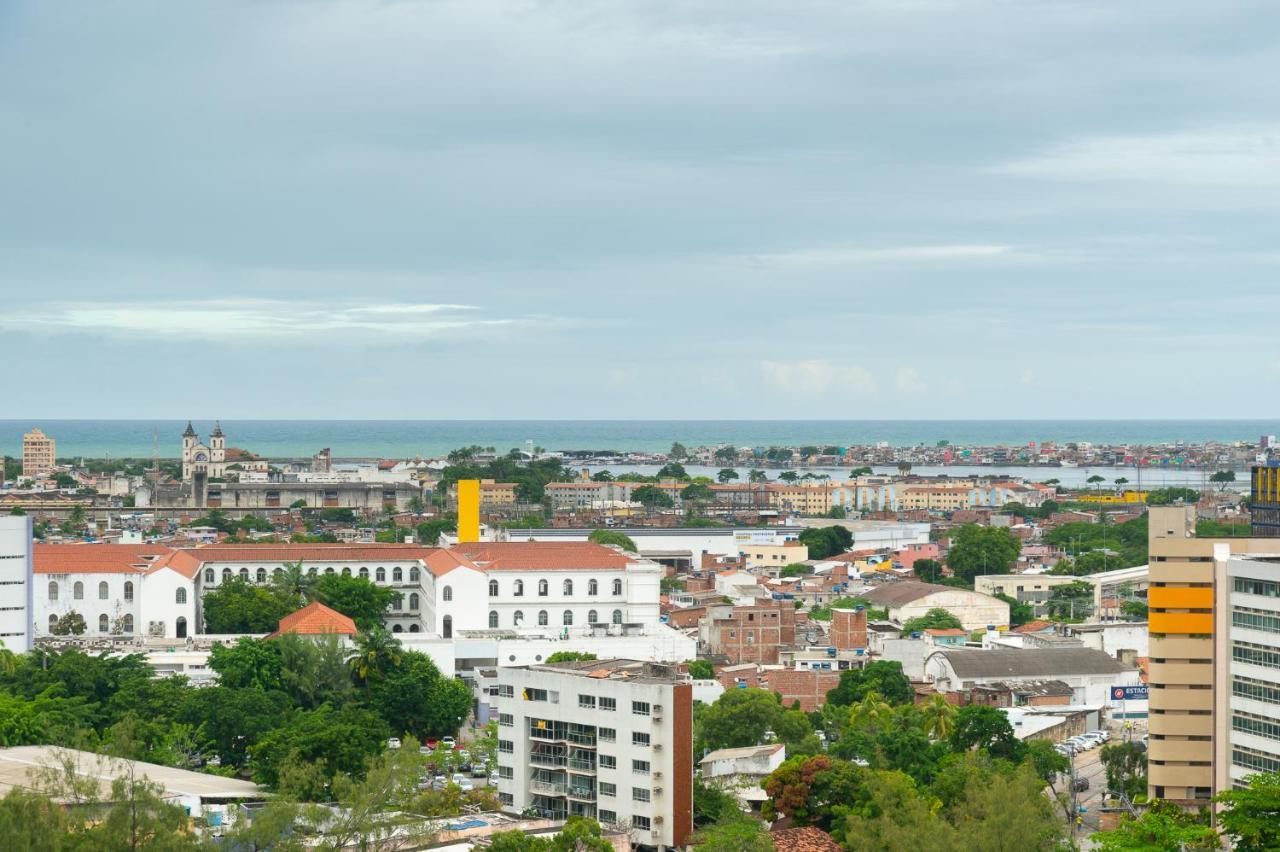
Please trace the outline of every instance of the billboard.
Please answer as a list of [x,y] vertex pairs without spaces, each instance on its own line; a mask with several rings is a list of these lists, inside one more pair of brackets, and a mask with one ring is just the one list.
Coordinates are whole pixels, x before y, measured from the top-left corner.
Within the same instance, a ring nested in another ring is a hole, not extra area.
[[1110,695],[1113,700],[1148,700],[1148,685],[1131,685],[1121,686],[1117,685],[1112,687],[1110,691]]

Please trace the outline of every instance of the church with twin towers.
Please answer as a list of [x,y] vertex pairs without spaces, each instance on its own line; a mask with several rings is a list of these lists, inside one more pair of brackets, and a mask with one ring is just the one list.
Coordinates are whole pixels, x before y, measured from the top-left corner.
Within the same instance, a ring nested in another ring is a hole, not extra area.
[[225,436],[219,424],[216,420],[207,445],[201,442],[190,420],[182,437],[182,482],[206,482],[210,479],[221,479],[225,476],[226,464]]

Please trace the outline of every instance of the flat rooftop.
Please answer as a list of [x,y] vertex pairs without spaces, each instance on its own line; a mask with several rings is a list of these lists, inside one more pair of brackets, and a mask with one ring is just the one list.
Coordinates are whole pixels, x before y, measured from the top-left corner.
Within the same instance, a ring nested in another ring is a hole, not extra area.
[[626,659],[594,660],[569,661],[520,667],[530,671],[540,671],[600,680],[614,680],[653,684],[673,684],[685,682],[686,678],[675,665]]
[[36,778],[42,770],[59,769],[68,761],[80,778],[99,780],[99,796],[110,798],[112,781],[130,771],[160,786],[164,798],[197,797],[202,800],[225,800],[260,799],[270,795],[256,784],[246,781],[143,762],[119,759],[86,751],[44,745],[40,746],[23,746],[0,749],[0,796],[17,787],[30,788],[36,786]]

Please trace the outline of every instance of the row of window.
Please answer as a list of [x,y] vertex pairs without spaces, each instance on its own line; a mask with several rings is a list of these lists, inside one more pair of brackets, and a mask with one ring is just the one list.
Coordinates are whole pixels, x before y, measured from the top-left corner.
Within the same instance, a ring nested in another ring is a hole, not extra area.
[[1232,653],[1233,661],[1247,663],[1280,669],[1280,649],[1268,646],[1259,645],[1255,643],[1237,641],[1233,642]]
[[1280,740],[1280,721],[1256,714],[1240,711],[1235,711],[1232,716],[1232,730],[1251,734],[1275,740]]
[[1280,758],[1268,753],[1244,746],[1234,746],[1232,750],[1232,763],[1237,766],[1255,771],[1272,772],[1280,771]]
[[1232,695],[1280,705],[1280,688],[1273,683],[1243,676],[1232,676]]
[[602,696],[598,697],[586,694],[579,694],[579,707],[585,709],[597,709],[608,711],[616,711],[616,699],[611,697]]
[[1248,607],[1235,606],[1232,611],[1232,626],[1256,629],[1280,634],[1280,613]]
[[[611,810],[601,809],[598,813],[599,822],[606,824],[616,824],[619,820],[616,812]],[[641,815],[633,815],[631,819],[631,823],[634,828],[647,831],[651,826],[651,822],[649,817]]]
[[[48,600],[57,601],[60,597],[60,584],[56,581],[50,581],[48,585]],[[83,582],[77,581],[72,584],[72,600],[83,600],[85,591]],[[105,580],[98,584],[98,600],[110,600],[110,586]],[[125,581],[123,588],[123,598],[127,601],[132,601],[134,597],[134,585],[132,581]]]
[[[134,630],[134,619],[132,614],[126,614],[120,620],[119,627],[121,633],[131,634]],[[98,621],[98,631],[101,633],[108,633],[112,630],[108,614],[100,614]],[[49,631],[52,632],[56,626],[59,618],[56,614],[50,614],[48,621]],[[185,624],[185,619],[180,618],[179,621]]]
[[[268,573],[266,568],[260,566],[252,576],[247,567],[241,567],[237,573],[241,580],[248,581],[253,577],[258,583],[267,583]],[[377,567],[373,573],[374,582],[383,583],[387,581],[387,570],[383,567]],[[391,570],[392,583],[403,583],[404,573],[402,568],[396,567]],[[205,568],[204,581],[207,585],[215,583],[217,576],[214,568]],[[225,583],[238,575],[229,567],[221,570],[221,581]],[[408,572],[409,582],[415,583],[420,581],[420,569],[412,566]],[[370,570],[366,567],[360,567],[355,574],[363,579],[370,580]],[[306,570],[309,576],[316,577],[319,573],[315,565]],[[343,567],[340,572],[344,576],[352,576],[351,567]],[[270,572],[273,578],[281,574],[282,570],[279,566]],[[333,567],[326,567],[323,573],[330,576],[336,573]]]
[[[562,591],[564,596],[572,596],[574,592],[574,580],[565,578],[562,583]],[[517,597],[524,596],[524,580],[515,580],[512,587],[512,596]],[[595,579],[590,579],[587,583],[587,596],[594,596],[599,594],[599,582]],[[544,579],[537,582],[537,596],[545,596],[549,595],[549,582]],[[490,597],[498,597],[500,593],[500,585],[498,580],[491,579],[488,585]],[[623,584],[621,579],[613,579],[612,584],[612,595],[620,597],[623,593]]]
[[[500,627],[500,615],[498,611],[490,611],[488,617],[488,628],[495,629]],[[518,627],[524,626],[525,616],[524,611],[516,610],[512,615],[512,627]],[[549,625],[549,613],[545,609],[537,612],[537,626],[545,626]],[[572,610],[565,609],[562,614],[562,625],[571,626],[575,623]],[[587,624],[595,624],[600,623],[597,610],[592,609],[587,612]],[[616,624],[623,624],[623,614],[621,610],[613,610],[611,614],[611,623]]]
[[1233,588],[1235,592],[1271,597],[1280,597],[1280,583],[1270,581],[1241,577],[1234,577],[1233,582]]

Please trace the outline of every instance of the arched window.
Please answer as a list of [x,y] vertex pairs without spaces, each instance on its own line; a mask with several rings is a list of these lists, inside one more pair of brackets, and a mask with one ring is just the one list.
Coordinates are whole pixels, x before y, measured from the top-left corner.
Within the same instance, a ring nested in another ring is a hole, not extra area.
[[446,639],[452,638],[452,615],[446,615],[443,620],[442,637]]
[[490,580],[488,584],[488,593],[490,597],[495,597],[499,595],[499,584],[497,580]]
[[549,622],[548,612],[545,610],[540,610],[537,617],[539,627],[540,626],[547,626]]
[[415,610],[419,609],[420,601],[419,593],[412,593],[409,597],[409,610]]
[[51,601],[55,601],[59,599],[59,589],[57,581],[50,581],[48,585],[48,599]]
[[523,596],[523,591],[524,585],[522,580],[515,580],[513,586],[513,595],[518,597]]
[[402,582],[403,574],[401,568],[395,567],[392,574],[393,578],[393,582],[398,583]]
[[415,566],[410,568],[409,575],[409,579],[411,583],[416,583],[420,581],[420,573],[419,569]]
[[176,589],[175,596],[175,604],[187,604],[187,593],[185,588],[179,587],[181,588]]
[[367,567],[361,566],[358,572],[358,576],[362,579],[368,580],[369,576],[369,572]]
[[408,632],[412,633],[416,633],[420,632],[420,626],[416,623],[410,624]]
[[133,632],[134,628],[133,614],[126,614],[122,620],[122,632],[128,634]]
[[519,627],[522,624],[524,616],[523,612],[520,610],[518,610],[513,613],[513,626]]
[[279,580],[283,573],[283,568],[277,567],[272,570],[272,576],[273,580]]
[[49,627],[49,631],[52,633],[55,628],[57,624],[58,616],[50,614],[48,621]]
[[615,596],[620,596],[623,592],[623,585],[621,579],[614,579],[612,583],[612,594]]
[[134,598],[134,585],[132,581],[125,581],[123,588],[124,601],[132,601]]
[[598,622],[597,611],[593,609],[594,610],[589,610],[587,617],[587,624],[594,624]]
[[384,567],[379,567],[376,569],[375,576],[376,582],[381,583],[385,582],[386,578],[386,573]]
[[563,596],[572,596],[573,592],[573,581],[569,579],[563,580]]
[[588,581],[587,594],[590,596],[594,596],[598,594],[598,582],[595,578]]
[[249,571],[246,566],[239,569],[239,573],[240,579],[247,582],[250,578]]
[[401,611],[403,603],[403,599],[401,595],[396,595],[391,604],[391,609],[395,611]]
[[187,619],[184,617],[178,617],[175,625],[176,629],[176,638],[186,638],[187,634]]
[[443,586],[442,599],[445,602],[451,602],[453,599],[453,595],[451,586]]
[[109,617],[105,614],[100,614],[98,622],[98,628],[100,633],[105,633],[109,632]]
[[223,568],[221,577],[224,583],[229,581],[232,577],[232,572],[230,568]]
[[392,632],[395,633],[399,633],[403,632],[403,627],[399,624],[393,625]]
[[313,565],[308,568],[308,575],[315,578],[318,574],[318,567]]
[[256,572],[256,579],[258,583],[265,583],[267,579],[267,570],[263,567],[259,567]]
[[82,600],[84,596],[84,590],[83,583],[77,580],[73,585],[73,599],[78,600]]
[[215,583],[216,577],[214,569],[210,568],[207,568],[204,573],[204,579],[207,584],[211,584]]
[[491,629],[499,627],[499,616],[497,611],[490,611],[488,617],[488,625]]
[[571,610],[566,610],[563,612],[562,621],[563,625],[569,626],[573,624],[573,614]]
[[330,567],[326,567],[324,573],[327,575],[332,575],[335,573],[333,567],[329,566]]
[[621,610],[615,609],[612,613],[612,622],[615,624],[621,624],[623,620],[623,614]]
[[538,596],[547,596],[549,591],[549,583],[544,579],[538,581]]
[[105,581],[100,581],[98,588],[98,598],[101,600],[105,600],[109,599],[109,584]]
[[349,566],[344,566],[342,569],[342,576],[349,577],[351,576],[351,571]]

